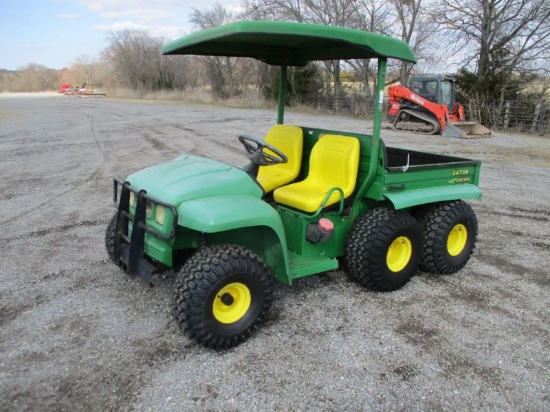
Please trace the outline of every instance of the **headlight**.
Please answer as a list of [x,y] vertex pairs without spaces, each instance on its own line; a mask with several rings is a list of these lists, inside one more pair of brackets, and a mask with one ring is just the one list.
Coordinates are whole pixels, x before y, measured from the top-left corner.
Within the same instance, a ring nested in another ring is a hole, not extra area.
[[136,196],[134,192],[130,192],[130,194],[129,203],[130,207],[135,208],[136,206]]
[[155,220],[158,224],[163,225],[164,225],[165,216],[165,212],[166,208],[165,207],[160,205],[156,205],[155,212]]

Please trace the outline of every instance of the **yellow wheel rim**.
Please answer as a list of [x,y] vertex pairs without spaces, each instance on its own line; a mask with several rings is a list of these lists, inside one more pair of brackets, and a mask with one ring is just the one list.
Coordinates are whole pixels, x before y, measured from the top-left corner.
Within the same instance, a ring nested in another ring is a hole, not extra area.
[[447,239],[447,249],[448,253],[452,256],[456,256],[460,254],[464,249],[466,245],[468,236],[467,230],[466,226],[460,223],[454,226],[451,230]]
[[251,294],[249,288],[245,285],[239,282],[235,282],[225,286],[217,293],[213,302],[213,314],[216,320],[222,323],[227,324],[233,323],[238,321],[246,314],[250,307],[251,303]]
[[398,272],[402,270],[406,267],[410,260],[412,255],[412,244],[409,238],[402,236],[396,238],[389,247],[386,260],[388,268],[393,272]]

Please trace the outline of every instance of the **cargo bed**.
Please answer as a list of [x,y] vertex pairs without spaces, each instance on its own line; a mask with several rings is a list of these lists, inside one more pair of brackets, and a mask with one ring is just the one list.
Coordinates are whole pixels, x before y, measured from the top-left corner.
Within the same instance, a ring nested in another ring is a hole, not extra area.
[[422,152],[401,148],[387,147],[381,139],[378,148],[376,172],[371,182],[367,182],[372,155],[374,139],[371,135],[305,127],[301,127],[304,133],[304,152],[301,172],[298,180],[306,179],[309,168],[309,156],[312,148],[318,139],[325,134],[336,134],[355,137],[359,139],[361,147],[360,162],[357,186],[357,196],[363,198],[362,188],[366,190],[364,197],[379,202],[390,201],[397,210],[428,203],[461,199],[481,199],[481,191],[478,186],[481,162],[476,160],[453,156]]

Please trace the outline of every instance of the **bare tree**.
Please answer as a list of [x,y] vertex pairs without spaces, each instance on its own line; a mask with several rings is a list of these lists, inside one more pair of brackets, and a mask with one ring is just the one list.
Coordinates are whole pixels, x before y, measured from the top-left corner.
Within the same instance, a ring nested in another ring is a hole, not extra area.
[[[215,56],[203,57],[206,64],[209,79],[212,86],[212,90],[217,97],[228,97],[235,94],[237,88],[234,79],[234,70],[235,59],[230,57]],[[217,26],[231,22],[235,20],[236,16],[225,8],[219,3],[215,3],[215,5],[209,9],[202,11],[197,9],[193,9],[193,13],[190,21],[196,28],[204,29]]]
[[[392,28],[392,17],[390,13],[390,9],[387,1],[373,0],[356,0],[354,5],[355,9],[355,13],[358,19],[357,24],[354,28],[362,30],[384,34],[388,34]],[[363,88],[368,98],[372,97],[373,92],[373,88],[376,88],[376,62],[369,59],[351,60],[347,62],[354,70],[356,77],[362,80]]]
[[74,61],[71,67],[72,76],[74,80],[73,82],[75,87],[85,82],[89,87],[93,87],[95,80],[95,74],[97,69],[98,63],[93,59],[89,56],[85,55],[79,55]]
[[0,89],[4,91],[28,92],[52,90],[58,89],[57,81],[58,73],[56,70],[50,69],[45,66],[35,63],[31,63],[19,68],[14,72],[6,72],[2,77],[2,81],[3,85]]
[[[261,20],[288,20],[302,22],[316,23],[353,28],[384,34],[400,38],[409,44],[413,50],[420,58],[428,57],[432,54],[429,46],[434,37],[437,26],[425,6],[430,0],[247,0],[243,2],[249,16]],[[371,93],[371,86],[375,81],[373,62],[366,60],[360,61],[356,60],[347,62],[354,70],[356,78],[360,78],[367,94]],[[334,91],[337,96],[340,91],[340,62],[326,62],[326,88],[330,93],[332,81],[334,84]],[[396,76],[390,76],[389,82],[393,82],[399,79],[402,83],[406,84],[413,65],[406,62],[393,62],[389,67],[389,72],[398,72]],[[398,67],[394,71],[391,67]]]
[[[434,16],[444,23],[449,42],[457,46],[454,52],[462,54],[462,64],[466,67],[473,67],[478,80],[482,80],[497,73],[505,79],[510,79],[513,73],[526,72],[548,73],[548,63],[550,56],[550,2],[546,0],[441,0],[440,4],[434,11]],[[501,90],[501,99],[503,99],[507,84],[505,80]]]
[[[434,46],[433,41],[437,33],[438,25],[430,13],[430,7],[433,5],[427,0],[389,0],[390,2],[394,18],[390,27],[386,34],[400,38],[410,46],[418,60],[429,58],[436,48],[440,48],[440,44]],[[400,61],[399,78],[401,84],[406,85],[413,66],[410,62]],[[392,83],[394,79],[390,79]]]
[[[356,0],[305,0],[305,8],[308,22],[344,27],[357,28],[360,22],[360,17],[357,12],[356,4]],[[341,96],[342,85],[341,82],[341,62],[336,60],[324,62],[326,68],[328,73],[326,77],[327,81],[326,90],[330,91],[330,81],[332,76],[334,83],[334,93],[336,97]]]
[[125,30],[117,33],[111,33],[109,47],[103,51],[103,55],[106,60],[112,64],[121,81],[130,86],[133,91],[137,92],[141,95],[146,91],[156,90],[163,87],[162,80],[162,76],[159,76],[159,71],[162,66],[161,57],[161,53],[162,43],[161,39],[151,37],[147,32],[135,30]]
[[[354,28],[360,27],[361,17],[357,12],[357,0],[248,0],[243,2],[248,16],[260,20],[286,20],[300,22],[313,23]],[[325,89],[330,94],[332,90],[332,84],[334,84],[334,93],[337,97],[341,95],[342,86],[341,81],[341,66],[340,61],[324,61],[325,71]]]
[[248,17],[260,20],[284,20],[300,22],[306,21],[305,15],[306,17],[307,8],[304,0],[244,0],[242,3],[246,11],[245,12]]
[[159,68],[159,74],[163,88],[168,89],[184,90],[189,86],[193,87],[197,85],[199,78],[199,70],[194,70],[193,67],[194,59],[190,56],[162,56],[161,60],[161,64]]

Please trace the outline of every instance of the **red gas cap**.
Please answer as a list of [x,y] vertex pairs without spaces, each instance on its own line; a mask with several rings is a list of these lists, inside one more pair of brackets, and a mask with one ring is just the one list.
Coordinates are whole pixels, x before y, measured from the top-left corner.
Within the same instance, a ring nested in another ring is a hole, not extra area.
[[326,218],[321,218],[318,223],[318,226],[322,231],[327,232],[332,232],[334,228],[334,223],[330,220]]

